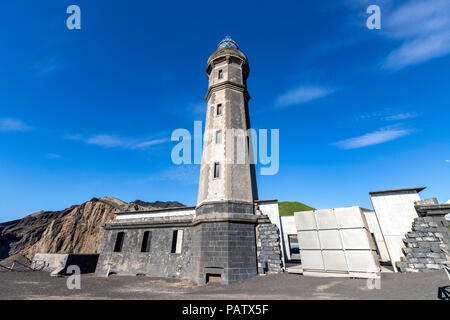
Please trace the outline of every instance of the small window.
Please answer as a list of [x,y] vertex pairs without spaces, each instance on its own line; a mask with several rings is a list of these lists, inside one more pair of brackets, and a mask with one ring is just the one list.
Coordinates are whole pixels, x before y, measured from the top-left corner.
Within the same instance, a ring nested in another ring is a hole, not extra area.
[[171,253],[175,253],[180,254],[182,250],[183,231],[184,230],[174,230],[173,233],[172,245],[171,249]]
[[220,144],[222,139],[222,136],[221,131],[217,131],[216,134],[216,144]]
[[222,104],[218,104],[217,107],[217,115],[221,115],[222,113]]
[[219,178],[220,176],[220,165],[219,163],[215,163],[214,166],[214,178]]
[[123,243],[124,239],[124,232],[119,232],[117,235],[117,236],[114,248],[114,252],[121,252],[122,250]]
[[150,247],[151,233],[150,231],[145,231],[144,234],[141,248],[141,252],[148,252],[150,251]]
[[223,70],[219,70],[218,73],[218,79],[222,79],[223,77]]

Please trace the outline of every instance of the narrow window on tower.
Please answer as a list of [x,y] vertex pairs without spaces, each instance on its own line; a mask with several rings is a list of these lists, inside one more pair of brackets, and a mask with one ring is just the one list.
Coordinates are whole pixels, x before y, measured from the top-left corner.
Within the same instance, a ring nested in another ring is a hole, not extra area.
[[177,254],[181,253],[182,249],[183,231],[184,230],[174,230],[173,232],[172,245],[171,249],[171,253],[177,253]]
[[149,252],[150,250],[150,246],[151,232],[149,231],[145,231],[144,234],[141,248],[141,252]]
[[223,77],[223,70],[219,70],[218,73],[218,79],[222,79]]
[[121,252],[122,250],[123,243],[124,237],[124,232],[119,232],[117,235],[115,244],[114,248],[114,252]]
[[215,163],[214,166],[214,178],[219,178],[220,176],[220,165],[219,163]]
[[220,144],[222,139],[221,131],[217,131],[216,134],[216,144]]
[[221,115],[222,113],[222,104],[218,104],[217,107],[217,115]]

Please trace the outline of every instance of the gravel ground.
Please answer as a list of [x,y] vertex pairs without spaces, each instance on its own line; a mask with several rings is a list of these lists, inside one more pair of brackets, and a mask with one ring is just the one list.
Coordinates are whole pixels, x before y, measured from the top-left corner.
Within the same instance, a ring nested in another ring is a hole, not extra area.
[[54,278],[43,272],[0,272],[0,299],[148,299],[182,299],[197,300],[212,299],[229,300],[236,299],[240,300],[251,299],[280,299],[284,300],[299,299],[425,299],[438,299],[439,293],[445,290],[450,293],[450,282],[443,270],[423,273],[405,274],[386,273],[382,275],[381,284],[381,289],[368,289],[366,280],[360,279],[334,278],[317,278],[285,273],[276,275],[259,276],[226,286],[214,283],[203,286],[196,286],[192,281],[167,278],[151,278],[143,276],[111,276],[107,278],[97,278],[92,274],[82,276],[80,290],[69,290],[66,285],[67,277]]

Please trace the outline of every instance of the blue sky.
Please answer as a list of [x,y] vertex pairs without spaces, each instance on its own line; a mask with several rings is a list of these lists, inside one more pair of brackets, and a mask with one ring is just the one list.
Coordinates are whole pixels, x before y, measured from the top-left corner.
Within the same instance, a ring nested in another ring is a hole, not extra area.
[[[260,198],[299,201],[320,208],[356,205],[370,207],[369,191],[394,188],[427,186],[421,197],[437,197],[442,203],[450,199],[450,135],[448,127],[450,116],[450,3],[446,0],[386,1],[234,1],[176,2],[124,1],[2,0],[0,9],[0,221],[11,220],[39,210],[57,210],[101,196],[112,196],[125,200],[176,200],[192,206],[196,203],[199,166],[174,166],[169,153],[176,143],[170,141],[171,132],[179,127],[193,130],[193,120],[204,120],[207,83],[205,72],[206,61],[224,35],[230,35],[248,56],[251,69],[249,81],[251,123],[254,128],[280,129],[280,170],[275,176],[257,176]],[[82,30],[68,30],[66,9],[71,3],[81,7]],[[369,30],[366,26],[368,4],[378,4],[381,9],[381,30]]]

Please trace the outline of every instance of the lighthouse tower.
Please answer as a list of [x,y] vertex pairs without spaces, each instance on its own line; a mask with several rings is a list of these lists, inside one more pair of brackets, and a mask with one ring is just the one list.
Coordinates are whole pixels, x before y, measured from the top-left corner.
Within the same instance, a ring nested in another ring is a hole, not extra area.
[[220,211],[239,213],[253,214],[253,201],[258,199],[253,157],[248,106],[250,98],[247,88],[247,78],[249,74],[249,67],[246,55],[242,52],[231,38],[227,37],[219,43],[218,47],[208,59],[206,72],[209,80],[209,85],[206,97],[207,103],[207,110],[197,206],[197,214]]
[[254,202],[257,198],[257,191],[251,139],[248,104],[250,97],[247,88],[247,80],[249,73],[249,64],[246,56],[231,38],[225,37],[208,59],[206,71],[209,81],[208,91],[206,95],[207,109],[196,215],[194,221],[197,226],[195,243],[196,253],[196,279],[198,283],[206,283],[211,276],[220,276],[223,285],[257,275],[255,227],[257,223]]

